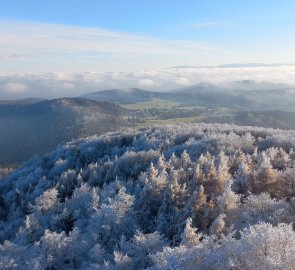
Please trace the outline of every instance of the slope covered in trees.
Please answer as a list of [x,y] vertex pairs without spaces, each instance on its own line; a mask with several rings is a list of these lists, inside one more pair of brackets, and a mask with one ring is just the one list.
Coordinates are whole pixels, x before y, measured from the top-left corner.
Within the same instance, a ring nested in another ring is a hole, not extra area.
[[115,130],[124,123],[124,116],[127,111],[116,105],[104,102],[98,102],[80,98],[64,98],[59,99],[39,101],[28,99],[20,101],[0,103],[0,154],[0,166],[9,166],[21,163],[37,154],[41,155],[53,150],[60,144],[66,143],[67,141],[81,137]]
[[100,137],[90,137],[71,142],[40,158],[36,157],[0,182],[0,269],[223,269],[293,269],[295,262],[295,233],[293,229],[295,206],[295,166],[295,131],[291,131],[212,124],[183,124],[174,126],[158,127],[105,134]]

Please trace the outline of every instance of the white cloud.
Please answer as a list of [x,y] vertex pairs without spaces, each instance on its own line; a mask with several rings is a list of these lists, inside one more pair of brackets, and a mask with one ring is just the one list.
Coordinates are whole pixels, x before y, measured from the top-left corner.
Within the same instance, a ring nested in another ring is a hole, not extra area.
[[111,72],[102,72],[60,73],[28,74],[0,74],[0,99],[7,98],[39,97],[48,98],[68,96],[78,96],[88,92],[118,88],[138,88],[157,91],[167,91],[201,83],[224,84],[236,81],[247,80],[254,80],[260,82],[266,82],[274,84],[282,84],[295,88],[295,66],[268,66],[266,67],[238,67],[226,68],[218,67],[157,69],[141,71]]
[[[5,49],[5,53],[0,54],[0,69],[7,70],[8,66],[13,70],[18,70],[25,67],[18,60],[19,57],[25,55],[25,60],[31,68],[35,68],[32,72],[41,71],[74,71],[78,70],[83,71],[94,69],[107,71],[108,67],[120,69],[125,68],[126,69],[150,66],[167,66],[178,63],[179,59],[193,58],[205,61],[205,57],[213,59],[214,55],[219,55],[221,50],[218,46],[204,42],[185,40],[162,39],[120,32],[106,30],[98,28],[88,28],[40,23],[36,23],[5,21],[0,21],[0,46]],[[13,63],[10,58],[15,58]],[[9,57],[9,64],[7,61]]]
[[[228,39],[223,36],[217,35],[214,41],[208,42],[197,40],[196,35],[192,35],[186,40],[180,39],[158,38],[136,34],[127,33],[96,28],[70,26],[55,24],[49,24],[37,22],[21,22],[0,20],[0,72],[29,72],[33,73],[60,72],[76,73],[88,71],[98,71],[105,72],[109,70],[116,71],[124,71],[162,69],[171,66],[185,65],[205,66],[239,62],[239,63],[256,62],[286,62],[295,57],[292,41],[285,43],[278,39],[273,42],[249,40],[241,43],[234,39]],[[182,31],[189,28],[215,28],[233,25],[229,22],[210,21],[208,22],[198,22],[183,26],[175,31]]]
[[61,85],[62,88],[66,90],[72,90],[76,88],[76,86],[72,83],[67,82],[63,82]]
[[10,94],[14,94],[12,95],[18,94],[22,94],[26,93],[28,89],[27,85],[23,83],[18,83],[10,82],[3,85],[3,87],[4,91]]
[[179,77],[176,81],[177,84],[184,85],[190,85],[191,83],[191,82],[188,78],[184,77]]
[[2,51],[1,53],[0,51],[0,60],[6,60],[13,59],[17,59],[26,57],[26,55],[18,54],[11,53]]
[[149,87],[160,86],[160,84],[148,78],[143,79],[139,80],[139,84],[143,85],[141,86]]

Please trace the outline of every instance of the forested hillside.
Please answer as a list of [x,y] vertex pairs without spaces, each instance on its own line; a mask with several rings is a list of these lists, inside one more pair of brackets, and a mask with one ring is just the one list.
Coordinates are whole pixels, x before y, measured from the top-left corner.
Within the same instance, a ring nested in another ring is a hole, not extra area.
[[28,162],[0,182],[0,269],[220,269],[295,269],[295,233],[293,227],[295,207],[295,166],[295,131],[291,131],[215,124],[180,124],[173,126],[164,126],[106,134],[100,137],[94,136],[70,142],[43,157],[37,157]]
[[39,101],[33,99],[29,99],[18,101],[0,102],[0,154],[0,166],[11,166],[18,165],[24,161],[30,159],[36,154],[41,155],[53,150],[60,144],[66,143],[67,141],[81,137],[96,134],[101,134],[108,131],[113,131],[124,124],[124,120],[125,110],[117,105],[104,102],[98,102],[80,98],[64,98],[58,99]]

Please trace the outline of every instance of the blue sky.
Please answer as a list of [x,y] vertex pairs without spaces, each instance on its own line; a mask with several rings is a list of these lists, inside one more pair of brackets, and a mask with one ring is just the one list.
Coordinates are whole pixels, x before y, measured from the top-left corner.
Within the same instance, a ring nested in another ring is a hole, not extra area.
[[295,23],[295,0],[249,0],[245,1],[233,0],[184,1],[168,0],[116,0],[97,1],[93,0],[51,0],[46,1],[26,0],[2,1],[0,11],[0,68],[0,72],[74,71],[143,69],[162,68],[177,65],[214,65],[230,63],[245,63],[249,62],[280,63],[295,62],[295,37],[294,33]]

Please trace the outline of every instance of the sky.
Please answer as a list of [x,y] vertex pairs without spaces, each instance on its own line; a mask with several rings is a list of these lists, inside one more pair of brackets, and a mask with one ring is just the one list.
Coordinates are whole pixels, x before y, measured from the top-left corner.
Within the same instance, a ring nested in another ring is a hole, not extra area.
[[[200,66],[213,66],[232,63],[273,63],[286,64],[295,63],[295,37],[294,33],[295,19],[295,0],[249,0],[245,1],[229,0],[182,0],[98,0],[52,0],[48,1],[32,0],[11,0],[1,2],[0,15],[0,74],[18,74],[55,72],[59,73],[108,72],[136,72],[162,70],[179,65]],[[17,88],[15,82],[8,82]],[[125,88],[130,84],[123,84]],[[146,82],[151,79],[147,76]],[[24,91],[25,87],[19,87]]]

